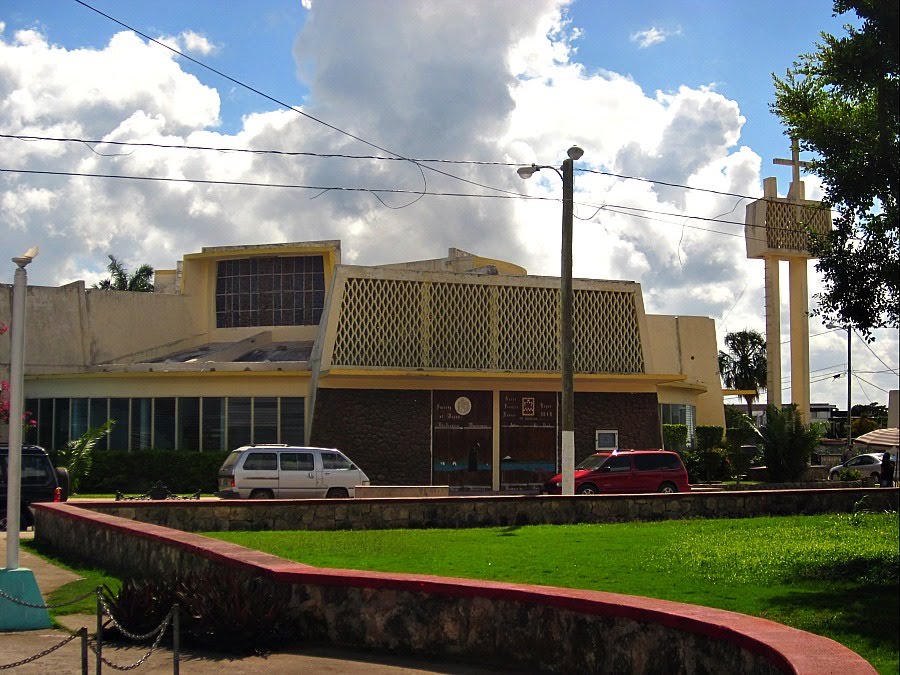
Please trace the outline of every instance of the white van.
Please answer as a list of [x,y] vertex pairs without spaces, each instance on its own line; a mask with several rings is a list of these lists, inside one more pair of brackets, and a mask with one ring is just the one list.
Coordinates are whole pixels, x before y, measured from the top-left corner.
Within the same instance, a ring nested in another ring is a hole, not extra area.
[[336,449],[279,445],[255,445],[240,447],[229,454],[218,473],[218,497],[225,499],[231,498],[250,499],[342,498],[353,497],[357,485],[369,485],[370,481],[364,472],[342,453]]

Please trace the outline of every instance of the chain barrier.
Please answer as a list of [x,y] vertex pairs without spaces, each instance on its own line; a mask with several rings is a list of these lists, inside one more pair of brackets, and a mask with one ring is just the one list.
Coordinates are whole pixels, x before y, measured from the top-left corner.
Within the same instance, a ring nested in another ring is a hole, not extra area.
[[[121,666],[110,661],[100,653],[94,645],[89,643],[89,647],[94,654],[107,666],[115,670],[122,671],[128,671],[136,669],[146,661],[159,646],[173,616],[174,612],[174,607],[168,614],[158,628],[148,634],[148,636],[158,632],[156,639],[146,654],[137,661],[131,664],[125,666]],[[120,626],[113,620],[114,625],[118,628]]]
[[35,655],[13,663],[5,664],[0,664],[0,671],[15,668],[38,660],[46,656],[81,636],[83,631],[86,632],[86,628],[82,628],[76,633],[64,639],[60,642]]
[[109,608],[101,593],[98,598],[102,606],[103,612],[108,617],[115,628],[124,636],[134,641],[144,641],[154,636],[160,631],[164,632],[172,616],[172,609],[161,625],[142,635],[133,634],[123,627],[116,619]]
[[32,604],[20,599],[10,596],[0,589],[0,597],[1,597],[18,605],[35,609],[56,609],[78,603],[94,594],[100,592],[96,589],[92,589],[81,596],[69,601],[55,604]]
[[[132,633],[122,626],[112,613],[103,596],[102,589],[98,587],[68,602],[53,604],[33,604],[13,597],[0,590],[0,597],[22,606],[37,609],[55,609],[80,602],[92,595],[96,595],[98,602],[98,630],[100,630],[100,618],[104,615],[108,617],[115,628],[125,637],[134,641],[143,641],[155,636],[156,637],[148,652],[135,662],[124,666],[113,663],[102,655],[102,639],[88,640],[87,635],[87,628],[82,628],[72,635],[39,653],[25,659],[9,664],[0,664],[0,671],[6,670],[28,664],[46,656],[79,637],[83,637],[87,642],[88,647],[106,666],[119,671],[129,671],[137,668],[147,661],[160,644],[170,624],[176,618],[177,604],[172,607],[160,625],[147,633],[142,635]],[[174,654],[177,673],[178,653],[177,647]],[[177,644],[177,636],[173,637]]]

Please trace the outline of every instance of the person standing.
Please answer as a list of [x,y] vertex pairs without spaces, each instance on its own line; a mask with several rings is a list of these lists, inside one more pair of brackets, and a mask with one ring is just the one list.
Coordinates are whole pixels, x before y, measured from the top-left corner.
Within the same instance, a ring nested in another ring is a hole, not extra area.
[[885,452],[882,458],[882,462],[880,472],[880,487],[892,487],[893,483],[894,471],[895,465],[889,453],[890,452]]

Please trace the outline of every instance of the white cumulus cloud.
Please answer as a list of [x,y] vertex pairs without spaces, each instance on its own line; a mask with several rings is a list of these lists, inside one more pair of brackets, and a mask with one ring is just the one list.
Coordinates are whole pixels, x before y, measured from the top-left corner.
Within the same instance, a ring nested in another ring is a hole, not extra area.
[[631,41],[637,43],[641,50],[666,41],[671,36],[680,34],[680,30],[664,30],[654,26],[647,29],[632,33],[630,37]]

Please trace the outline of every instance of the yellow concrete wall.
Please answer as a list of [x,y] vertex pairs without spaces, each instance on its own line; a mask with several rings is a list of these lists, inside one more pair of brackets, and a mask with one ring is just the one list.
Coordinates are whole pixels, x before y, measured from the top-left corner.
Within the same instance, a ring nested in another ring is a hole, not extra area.
[[647,315],[649,342],[655,370],[664,373],[682,373],[687,376],[685,382],[674,385],[660,385],[658,392],[659,402],[696,405],[696,425],[724,425],[724,402],[718,370],[715,322],[710,318],[691,316]]
[[[260,332],[264,327],[222,328],[216,328],[215,305],[216,275],[217,263],[221,260],[266,256],[284,256],[323,255],[326,295],[330,288],[335,267],[340,263],[339,242],[314,242],[310,244],[287,244],[258,247],[224,247],[204,248],[202,253],[184,255],[182,293],[189,298],[189,311],[198,320],[198,326],[205,334],[207,342],[230,342],[244,339]],[[319,325],[311,326],[287,326],[265,327],[265,331],[271,329],[273,341],[314,341]]]
[[[46,372],[69,372],[81,370],[88,365],[109,362],[131,362],[138,353],[145,359],[195,346],[204,337],[194,325],[185,297],[175,295],[86,289],[82,281],[59,287],[28,287],[26,307],[26,374]],[[12,289],[4,285],[0,298],[0,316],[9,316]],[[9,364],[9,339],[0,341],[0,364]]]

